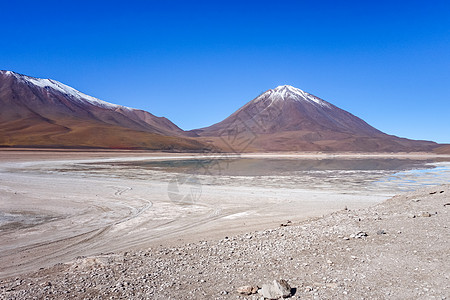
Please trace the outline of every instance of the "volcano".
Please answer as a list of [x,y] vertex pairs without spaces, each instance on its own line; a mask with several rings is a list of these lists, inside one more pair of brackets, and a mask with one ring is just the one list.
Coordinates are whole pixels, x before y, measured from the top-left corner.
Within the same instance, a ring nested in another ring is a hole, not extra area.
[[163,117],[158,117],[148,112],[119,105],[112,104],[84,94],[55,80],[35,78],[9,71],[0,71],[0,146],[29,147],[93,148],[145,149],[166,150],[190,150],[201,151],[209,148],[204,144],[191,138],[194,134],[185,132],[169,120]]
[[211,126],[191,131],[206,141],[213,143],[227,151],[236,152],[269,151],[361,151],[376,152],[431,151],[438,145],[434,142],[410,140],[386,134],[371,126],[361,119],[320,98],[289,85],[283,85],[267,91],[246,104],[224,120]]

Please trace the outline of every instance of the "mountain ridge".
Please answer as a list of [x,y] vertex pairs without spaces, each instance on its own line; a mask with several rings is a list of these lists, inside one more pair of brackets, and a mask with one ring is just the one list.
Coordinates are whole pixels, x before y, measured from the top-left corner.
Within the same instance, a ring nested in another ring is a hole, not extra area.
[[[10,71],[0,71],[0,146],[105,148],[197,151],[251,152],[278,151],[346,151],[369,152],[430,152],[442,145],[428,141],[416,141],[389,135],[378,130],[356,116],[316,96],[290,85],[281,85],[266,91],[244,105],[222,121],[203,128],[185,131],[166,118],[156,116],[146,111],[110,103],[85,94],[56,80],[36,78]],[[447,147],[440,147],[439,152],[448,152]]]
[[202,151],[211,147],[191,138],[194,134],[185,132],[167,118],[155,116],[149,112],[109,103],[87,95],[57,81],[50,79],[41,79],[19,74],[11,71],[0,71],[0,145],[9,146],[68,147],[78,147],[142,149],[164,149],[197,150]]

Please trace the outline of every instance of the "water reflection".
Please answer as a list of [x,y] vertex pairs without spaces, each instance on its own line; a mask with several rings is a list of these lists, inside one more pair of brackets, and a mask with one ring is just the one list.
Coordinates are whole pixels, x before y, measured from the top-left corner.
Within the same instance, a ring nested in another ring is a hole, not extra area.
[[450,162],[435,162],[431,160],[419,160],[394,158],[346,159],[273,159],[240,158],[236,159],[197,159],[154,161],[122,162],[115,163],[110,166],[119,169],[133,169],[132,176],[140,174],[141,178],[145,177],[145,171],[150,171],[162,174],[172,173],[193,174],[199,177],[203,185],[259,186],[278,188],[294,188],[324,190],[334,190],[343,192],[372,191],[391,193],[413,190],[422,186],[435,185],[450,183]]
[[177,160],[127,162],[115,163],[114,166],[129,166],[153,170],[159,170],[167,172],[213,175],[240,176],[256,176],[289,175],[306,171],[334,171],[338,170],[345,171],[375,171],[379,170],[388,171],[397,171],[417,169],[427,169],[432,161],[428,160],[392,159],[267,159],[245,158],[237,159],[199,159]]

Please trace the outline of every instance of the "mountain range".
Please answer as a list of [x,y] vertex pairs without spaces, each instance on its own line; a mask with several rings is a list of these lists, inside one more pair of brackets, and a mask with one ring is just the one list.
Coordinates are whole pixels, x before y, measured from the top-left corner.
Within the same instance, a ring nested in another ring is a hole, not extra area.
[[237,152],[282,151],[333,151],[400,152],[434,151],[445,154],[449,148],[430,141],[419,141],[401,138],[383,133],[352,114],[300,89],[287,85],[268,90],[246,104],[224,120],[208,127],[189,131],[184,131],[165,117],[158,117],[145,111],[109,103],[84,94],[55,80],[35,78],[9,71],[0,71],[0,146],[19,147],[81,148],[138,149],[184,151],[214,151]]
[[150,149],[159,150],[190,150],[197,151],[210,150],[210,146],[191,138],[192,133],[185,132],[169,120],[162,117],[157,117],[145,111],[109,103],[84,94],[55,80],[34,78],[9,71],[0,71],[0,145],[21,147],[84,148]]

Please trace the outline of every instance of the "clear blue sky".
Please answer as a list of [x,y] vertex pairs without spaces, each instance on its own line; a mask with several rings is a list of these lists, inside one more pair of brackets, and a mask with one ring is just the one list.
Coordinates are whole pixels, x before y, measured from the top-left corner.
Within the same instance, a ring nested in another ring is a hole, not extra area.
[[287,83],[309,92],[353,113],[384,132],[404,137],[450,143],[450,1],[195,1],[43,1],[2,1],[1,10],[0,68],[32,76],[55,79],[102,100],[146,110],[156,115],[167,117],[184,129],[204,127],[220,121],[265,90]]

